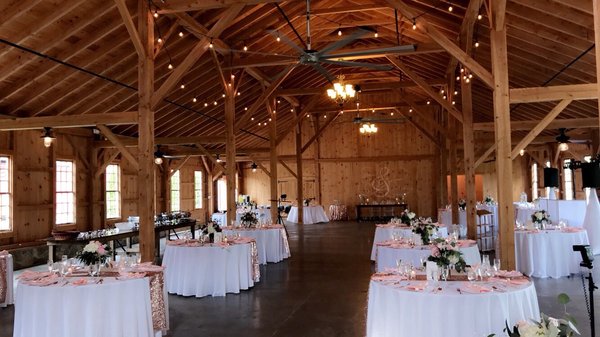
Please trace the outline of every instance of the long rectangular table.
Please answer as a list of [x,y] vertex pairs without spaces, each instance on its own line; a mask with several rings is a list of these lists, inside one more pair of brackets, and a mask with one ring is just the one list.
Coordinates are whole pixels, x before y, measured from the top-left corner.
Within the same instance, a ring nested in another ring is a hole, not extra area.
[[401,213],[408,208],[408,204],[403,203],[401,204],[386,204],[366,205],[362,204],[356,206],[357,221],[361,221],[388,220],[395,217],[400,217]]
[[[52,237],[44,239],[49,249],[49,260],[54,261],[54,249],[56,246],[83,245],[92,239],[103,243],[109,243],[113,253],[113,260],[116,254],[115,244],[124,251],[126,251],[125,246],[119,241],[122,240],[128,239],[127,245],[131,247],[130,239],[139,235],[139,230],[130,229],[132,230],[119,231],[119,233],[88,239],[57,240]],[[163,232],[167,232],[167,239],[170,240],[169,232],[172,231],[176,234],[175,229],[189,227],[192,234],[192,238],[195,238],[196,220],[194,219],[189,219],[186,221],[181,221],[177,223],[168,225],[161,225],[155,226],[155,258],[158,259],[160,254],[160,237]]]

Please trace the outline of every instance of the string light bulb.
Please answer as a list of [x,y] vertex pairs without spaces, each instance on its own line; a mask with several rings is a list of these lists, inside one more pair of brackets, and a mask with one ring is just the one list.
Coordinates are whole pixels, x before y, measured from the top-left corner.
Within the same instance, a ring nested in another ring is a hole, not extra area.
[[184,36],[184,35],[183,31],[180,31],[178,35],[179,35],[180,38]]
[[480,44],[478,44],[480,43],[476,40],[474,44],[475,48],[478,48]]
[[341,25],[340,26],[338,30],[338,34],[337,32],[338,36],[342,36]]
[[525,150],[523,149],[522,148],[519,152],[520,156],[523,156],[525,154]]
[[209,44],[209,48],[212,48],[210,49],[214,48],[212,37]]
[[458,95],[458,91],[454,91],[454,94],[455,96]]
[[216,157],[216,162],[219,163],[221,162],[221,159],[219,154],[217,154]]
[[413,18],[413,22],[412,29],[415,30],[416,30],[417,26],[416,23],[416,19]]
[[377,30],[374,34],[374,37],[377,38],[379,37]]
[[214,106],[217,106],[218,102],[216,101],[214,101],[213,105],[214,103]]
[[244,49],[244,51],[248,51],[248,48],[246,44],[244,43],[243,51]]
[[478,14],[477,19],[480,20],[483,18],[482,14]]
[[171,70],[173,69],[173,66],[170,62],[168,65],[168,69]]
[[195,97],[192,99],[193,103],[196,103],[197,102],[197,98]]
[[163,42],[162,38],[159,37],[157,40],[157,43],[161,44]]
[[208,105],[208,104],[206,101],[204,104],[204,107],[207,107]]
[[155,9],[153,13],[153,17],[156,18],[160,17],[159,16],[159,14],[157,10]]
[[453,6],[451,5],[448,6],[448,11],[451,12],[453,11]]
[[181,89],[185,89],[185,84],[182,83],[180,86]]

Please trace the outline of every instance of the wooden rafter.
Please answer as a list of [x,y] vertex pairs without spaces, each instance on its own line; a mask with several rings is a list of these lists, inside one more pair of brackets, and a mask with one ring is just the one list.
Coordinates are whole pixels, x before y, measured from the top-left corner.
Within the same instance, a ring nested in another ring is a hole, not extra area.
[[[213,144],[218,144],[225,143],[225,137],[221,136],[194,136],[192,137],[161,137],[155,138],[154,143],[157,145],[170,145]],[[118,136],[124,146],[129,147],[136,147],[138,142],[136,138]],[[113,143],[108,141],[97,141],[93,143],[95,148],[113,148],[115,147]]]
[[312,144],[314,142],[320,137],[330,124],[334,121],[340,116],[341,112],[342,111],[338,111],[338,113],[331,118],[327,120],[324,124],[320,129],[316,130],[315,135],[313,135],[301,149],[301,153],[304,153]]
[[[417,87],[418,85],[412,81],[394,81],[390,82],[366,83],[361,84],[361,91],[364,95],[365,92],[374,91],[391,90],[404,88]],[[284,97],[289,96],[319,95],[323,95],[330,86],[322,86],[324,87],[302,88],[292,88],[282,89],[275,91],[275,95]],[[435,86],[444,85],[447,81],[441,77],[440,79],[425,80],[425,83],[430,86]],[[357,81],[348,81],[356,83]]]
[[423,90],[433,99],[437,102],[453,116],[460,122],[462,123],[463,119],[462,116],[462,112],[458,111],[450,102],[446,100],[436,91],[432,87],[428,85],[426,81],[405,65],[400,61],[394,58],[395,57],[387,56],[388,60],[396,67],[404,73],[410,78]]
[[197,147],[200,152],[211,161],[214,167],[215,168],[219,169],[221,172],[225,172],[225,167],[219,162],[217,162],[216,158],[205,148],[201,145],[200,144],[196,144]]
[[112,161],[116,159],[116,157],[120,154],[119,150],[115,150],[97,169],[94,175],[95,179],[98,179],[103,172],[104,174],[104,172],[106,168]]
[[285,163],[283,159],[278,159],[278,162],[293,176],[297,179],[298,177],[296,173]]
[[139,57],[144,57],[146,53],[145,49],[142,43],[136,28],[133,22],[132,18],[126,5],[125,0],[114,0],[117,8],[121,16],[125,26],[130,36],[132,42]]
[[[550,122],[546,127],[546,129],[575,128],[598,128],[598,118],[594,117],[595,118],[576,118],[556,119]],[[523,131],[530,130],[540,123],[542,120],[525,120],[521,121],[511,121],[511,131]],[[483,122],[481,123],[474,123],[474,130],[479,131],[494,132],[494,126],[493,122]]]
[[192,156],[187,156],[180,160],[174,168],[172,168],[168,174],[169,179],[178,171],[182,168],[191,157]]
[[526,103],[543,102],[561,100],[565,99],[580,100],[597,99],[599,96],[597,88],[599,84],[595,83],[589,83],[585,84],[577,84],[540,87],[518,88],[510,89],[510,104]]
[[436,147],[441,148],[441,146],[437,139],[424,128],[417,122],[413,120],[413,117],[409,115],[405,112],[401,110],[396,110],[405,117],[407,121],[411,124],[419,131],[431,141]]
[[156,60],[156,58],[171,36],[176,32],[178,27],[179,27],[179,23],[177,22],[173,22],[166,33],[161,37],[162,39],[162,43],[157,43],[154,50],[154,57]]
[[482,164],[496,149],[496,144],[494,144],[488,148],[480,158],[475,161],[474,166],[476,168]]
[[109,128],[101,124],[95,126],[101,131],[103,135],[111,141],[136,170],[140,168],[137,160],[129,150],[125,147],[121,141]]
[[[424,112],[416,102],[409,95],[405,95],[401,98],[413,109],[413,112],[421,119],[425,120],[429,126],[433,128],[438,132],[445,138],[451,139],[455,139],[456,137],[454,134],[448,133],[446,129],[442,127],[439,123],[431,118],[428,114]],[[402,109],[395,108],[394,110],[400,112]]]
[[291,131],[295,129],[297,125],[301,122],[305,115],[311,111],[319,100],[319,96],[313,96],[297,115],[296,115],[289,128],[284,131],[277,139],[275,146],[276,148],[284,140]]
[[90,127],[98,124],[113,125],[129,125],[138,123],[137,111],[131,111],[127,112],[115,112],[100,114],[72,115],[66,116],[51,116],[37,117],[15,118],[8,118],[0,119],[0,131],[23,130],[40,129],[44,127],[63,128],[67,128]]
[[283,0],[214,0],[171,0],[160,5],[159,13],[169,13],[186,12],[220,8],[236,5],[255,5],[265,3],[277,3],[285,1]]

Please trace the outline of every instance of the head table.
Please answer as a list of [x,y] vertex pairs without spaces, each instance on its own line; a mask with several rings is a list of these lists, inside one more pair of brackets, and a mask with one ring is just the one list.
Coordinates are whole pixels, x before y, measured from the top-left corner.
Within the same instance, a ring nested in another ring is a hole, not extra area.
[[520,320],[539,319],[539,308],[534,284],[525,278],[493,278],[483,281],[441,281],[436,285],[423,280],[409,280],[396,274],[374,274],[370,281],[368,298],[367,337],[430,337],[434,336],[453,337],[483,337],[495,332],[497,336],[504,336],[505,319],[511,327]]
[[[421,259],[425,259],[432,254],[430,245],[411,245],[396,241],[388,240],[377,244],[376,267],[378,272],[382,272],[387,269],[396,267],[397,259],[416,267],[420,267],[421,263]],[[457,241],[458,248],[463,254],[463,258],[467,265],[475,265],[481,263],[481,257],[475,241],[471,240],[461,240]]]
[[579,267],[582,258],[579,253],[572,251],[572,246],[576,245],[589,244],[588,237],[586,229],[569,227],[561,230],[557,229],[553,230],[515,230],[515,239],[516,269],[529,276],[544,278],[558,278],[581,272]]
[[[18,284],[15,308],[15,316],[13,337],[76,337],[99,336],[140,337],[161,336],[168,328],[168,301],[162,285],[162,269],[158,266],[138,268],[136,273],[119,276],[106,276],[94,277],[76,276],[64,278],[50,273],[24,272]],[[148,270],[153,272],[145,274],[142,270]]]
[[[377,247],[377,243],[385,241],[391,239],[394,233],[402,237],[409,237],[413,234],[411,229],[409,226],[392,224],[378,224],[377,223],[372,247],[371,258],[372,262],[376,260]],[[448,228],[444,225],[439,225],[438,229],[437,236],[444,238],[448,236]]]
[[165,268],[165,281],[168,292],[180,295],[200,297],[209,296],[223,296],[227,293],[238,293],[242,290],[247,290],[260,280],[260,272],[256,252],[256,245],[254,240],[250,238],[241,238],[236,240],[222,243],[210,243],[202,244],[196,240],[173,240],[167,243],[162,263]]
[[259,264],[267,264],[267,262],[276,263],[291,256],[286,232],[283,226],[278,224],[274,224],[255,228],[231,227],[231,226],[223,228],[223,234],[231,236],[238,234],[242,237],[247,237],[252,238],[256,241]]
[[6,251],[0,251],[0,307],[5,307],[14,303],[13,284],[13,256]]

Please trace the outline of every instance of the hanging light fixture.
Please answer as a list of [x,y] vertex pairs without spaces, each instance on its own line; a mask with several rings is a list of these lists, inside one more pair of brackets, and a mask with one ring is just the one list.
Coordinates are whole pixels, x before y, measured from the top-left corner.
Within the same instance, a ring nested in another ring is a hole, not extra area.
[[337,80],[333,84],[333,88],[327,89],[327,94],[331,99],[335,101],[339,104],[343,104],[348,98],[354,98],[356,94],[356,91],[353,85],[344,83],[345,75],[338,75]]
[[522,148],[519,152],[520,156],[523,156],[525,154],[525,150],[523,149]]
[[560,134],[555,138],[558,143],[559,143],[558,148],[559,151],[566,151],[569,149],[569,145],[568,145],[570,137],[565,134],[566,130],[565,128],[560,128],[559,130]]
[[361,134],[371,135],[372,134],[377,133],[378,129],[375,124],[371,123],[366,123],[362,124],[359,130]]
[[254,174],[257,170],[257,166],[258,167],[256,163],[253,162],[251,166],[252,171]]
[[49,148],[51,145],[53,140],[56,139],[54,135],[53,131],[51,127],[44,127],[44,130],[41,137],[43,139],[43,143],[46,148]]
[[157,151],[154,152],[154,160],[155,164],[160,165],[163,163],[164,153],[161,151],[159,146],[157,146]]

